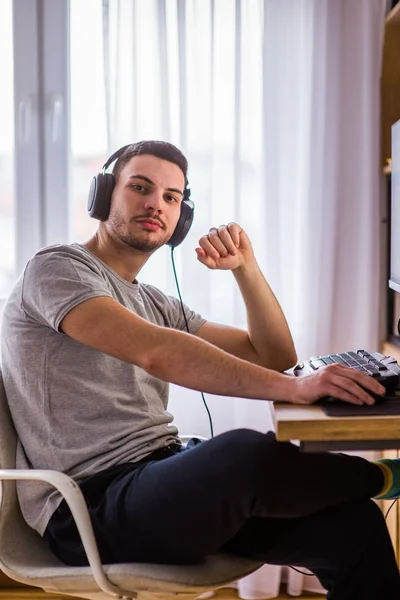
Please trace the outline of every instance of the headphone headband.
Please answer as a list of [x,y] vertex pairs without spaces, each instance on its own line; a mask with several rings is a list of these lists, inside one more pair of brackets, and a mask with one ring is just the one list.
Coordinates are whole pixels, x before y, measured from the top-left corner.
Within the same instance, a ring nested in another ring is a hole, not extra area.
[[127,144],[116,151],[111,155],[103,166],[101,171],[105,172],[108,167],[117,159],[123,154],[125,150],[131,146],[131,144]]

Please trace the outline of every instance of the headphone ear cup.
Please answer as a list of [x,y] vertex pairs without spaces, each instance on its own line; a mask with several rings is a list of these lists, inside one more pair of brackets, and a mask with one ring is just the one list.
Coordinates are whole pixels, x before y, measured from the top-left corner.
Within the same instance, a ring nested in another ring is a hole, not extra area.
[[183,201],[181,205],[181,210],[180,217],[174,231],[172,236],[168,242],[167,245],[173,248],[177,247],[178,245],[182,243],[188,233],[193,221],[194,215],[194,204],[189,200],[187,201]]
[[93,218],[103,221],[107,220],[109,215],[111,203],[111,197],[115,184],[115,178],[113,174],[109,173],[99,173],[93,177],[88,196],[88,214]]

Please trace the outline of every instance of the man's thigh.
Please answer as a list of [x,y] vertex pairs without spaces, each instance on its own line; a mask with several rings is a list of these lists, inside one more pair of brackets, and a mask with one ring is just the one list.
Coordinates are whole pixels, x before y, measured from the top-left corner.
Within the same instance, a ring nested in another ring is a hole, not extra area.
[[191,449],[164,460],[151,462],[134,472],[118,479],[109,486],[104,503],[99,507],[98,516],[104,523],[113,523],[112,530],[118,532],[115,538],[115,551],[121,552],[121,548],[127,546],[127,550],[135,560],[171,562],[192,562],[207,555],[218,551],[222,544],[233,536],[251,516],[255,506],[260,485],[260,466],[254,456],[257,452],[251,449],[258,444],[257,438],[267,438],[262,433],[238,430],[217,437]]

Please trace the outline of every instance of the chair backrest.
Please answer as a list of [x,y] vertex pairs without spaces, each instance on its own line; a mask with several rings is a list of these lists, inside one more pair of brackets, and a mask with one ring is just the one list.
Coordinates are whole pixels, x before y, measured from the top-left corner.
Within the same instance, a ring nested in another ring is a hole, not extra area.
[[[44,565],[51,566],[58,566],[63,565],[49,550],[45,541],[32,529],[26,523],[21,512],[17,495],[15,482],[11,480],[1,481],[0,530],[0,566],[10,576],[19,580],[19,575]],[[2,375],[0,369],[0,469],[15,469],[17,436],[9,408],[3,382]]]
[[15,468],[15,461],[17,442],[17,436],[10,412],[3,383],[3,378],[0,369],[0,468],[5,469],[11,469]]

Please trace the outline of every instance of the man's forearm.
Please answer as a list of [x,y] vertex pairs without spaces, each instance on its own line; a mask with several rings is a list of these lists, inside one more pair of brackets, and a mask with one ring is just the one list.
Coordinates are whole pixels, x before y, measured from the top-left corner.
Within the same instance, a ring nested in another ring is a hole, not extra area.
[[231,395],[251,398],[281,400],[295,400],[296,379],[269,370],[233,356],[196,336],[177,330],[152,324],[122,306],[112,298],[98,297],[81,303],[70,311],[64,318],[60,327],[61,331],[79,343],[139,367],[148,373],[163,380],[194,389],[222,395]]
[[176,330],[165,329],[159,339],[146,369],[151,375],[181,386],[214,394],[260,399],[281,400],[293,400],[293,379],[287,376],[235,357],[199,338]]
[[263,365],[267,366],[272,369],[281,370],[288,369],[296,363],[297,357],[292,337],[282,310],[276,298],[264,277],[255,259],[250,264],[232,271],[238,284],[246,306],[249,338]]

